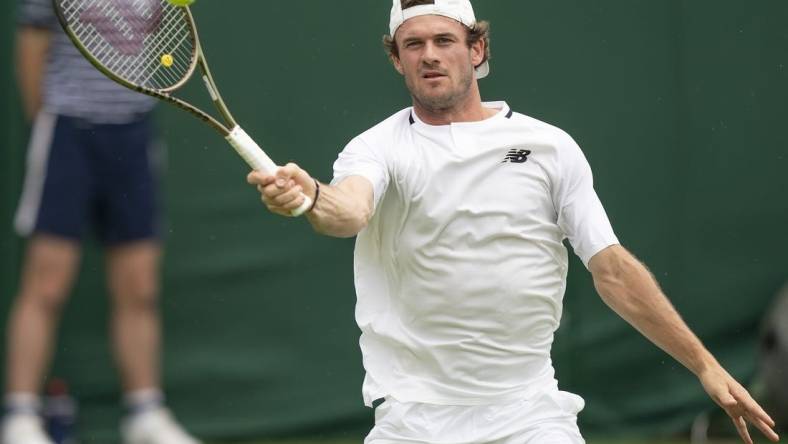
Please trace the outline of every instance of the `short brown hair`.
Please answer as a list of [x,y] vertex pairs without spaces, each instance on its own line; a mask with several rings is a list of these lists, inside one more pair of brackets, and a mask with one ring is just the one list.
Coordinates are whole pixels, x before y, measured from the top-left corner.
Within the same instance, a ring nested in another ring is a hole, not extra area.
[[[479,41],[484,39],[485,47],[485,55],[482,64],[491,58],[490,41],[490,24],[486,21],[479,21],[471,27],[467,28],[469,32],[465,43],[470,47]],[[399,57],[399,49],[394,36],[387,34],[383,36],[383,44],[387,54],[390,57]],[[401,0],[403,10],[416,6],[430,4],[434,4],[434,0]]]

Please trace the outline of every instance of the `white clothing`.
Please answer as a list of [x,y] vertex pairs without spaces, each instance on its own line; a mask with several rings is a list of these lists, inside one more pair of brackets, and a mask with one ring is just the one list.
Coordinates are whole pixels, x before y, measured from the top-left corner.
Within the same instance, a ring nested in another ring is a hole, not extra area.
[[364,176],[374,187],[376,210],[368,226],[358,235],[355,252],[356,318],[362,333],[360,341],[366,373],[363,390],[366,405],[379,398],[390,397],[399,401],[448,405],[482,405],[530,399],[555,383],[550,350],[560,320],[567,273],[567,253],[562,241],[567,237],[585,265],[597,252],[618,242],[593,187],[591,169],[577,144],[564,131],[532,118],[511,112],[506,102],[484,104],[501,111],[485,121],[433,126],[421,122],[411,108],[401,111],[351,141],[334,164],[334,184],[350,176]]
[[577,426],[577,414],[585,405],[579,396],[551,389],[531,399],[524,399],[500,405],[456,406],[399,402],[389,399],[376,408],[375,415],[375,426],[366,438],[363,444],[557,444],[585,444]]

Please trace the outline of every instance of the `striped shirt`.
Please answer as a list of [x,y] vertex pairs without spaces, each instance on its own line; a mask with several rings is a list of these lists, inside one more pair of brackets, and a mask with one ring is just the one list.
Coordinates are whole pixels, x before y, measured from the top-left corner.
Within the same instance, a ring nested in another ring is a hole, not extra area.
[[130,90],[110,80],[90,64],[79,52],[62,29],[54,12],[51,0],[20,0],[17,20],[19,26],[28,26],[50,30],[52,34],[42,92],[43,109],[51,113],[84,119],[97,124],[113,124],[128,123],[151,111],[156,103],[155,99]]

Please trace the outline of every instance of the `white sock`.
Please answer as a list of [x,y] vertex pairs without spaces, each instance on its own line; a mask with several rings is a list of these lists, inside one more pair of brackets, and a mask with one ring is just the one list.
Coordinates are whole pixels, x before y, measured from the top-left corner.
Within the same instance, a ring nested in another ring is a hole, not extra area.
[[40,398],[36,393],[18,392],[6,393],[4,400],[4,405],[7,415],[14,415],[18,414],[29,415],[36,415],[40,412],[41,404]]
[[156,410],[164,406],[164,396],[161,390],[156,388],[127,392],[124,396],[124,403],[130,415],[134,415],[153,410]]

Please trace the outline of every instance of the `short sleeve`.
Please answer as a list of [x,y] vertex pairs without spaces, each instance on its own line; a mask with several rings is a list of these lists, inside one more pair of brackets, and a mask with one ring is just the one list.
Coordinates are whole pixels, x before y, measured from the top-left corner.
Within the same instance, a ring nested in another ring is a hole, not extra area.
[[53,30],[58,29],[59,25],[52,4],[51,0],[18,0],[17,24],[23,26],[29,26]]
[[351,141],[339,155],[334,164],[334,177],[331,184],[336,184],[340,182],[344,179],[351,176],[360,176],[369,180],[373,187],[376,207],[385,192],[389,182],[389,175],[384,156],[379,152],[371,147],[360,137],[356,137]]
[[554,200],[558,216],[558,224],[568,239],[575,252],[587,267],[591,258],[605,248],[619,243],[602,204],[593,187],[593,178],[591,168],[577,143],[568,134],[562,133],[559,137],[559,160],[558,169],[559,175],[557,185],[554,189]]

